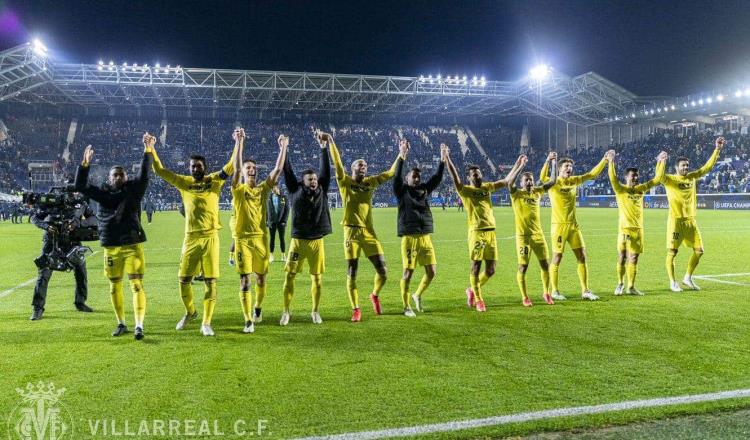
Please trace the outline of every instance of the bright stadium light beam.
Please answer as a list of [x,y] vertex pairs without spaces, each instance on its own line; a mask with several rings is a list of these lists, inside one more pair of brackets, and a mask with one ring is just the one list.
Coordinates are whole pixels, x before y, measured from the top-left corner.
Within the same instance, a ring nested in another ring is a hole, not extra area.
[[716,98],[718,102],[719,101],[720,102],[724,100],[724,98],[723,94],[719,94]]
[[47,56],[48,49],[47,48],[38,38],[35,38],[32,42],[32,49],[34,53],[40,56]]
[[740,97],[742,96],[742,91],[738,89],[735,93],[735,97],[739,98]]
[[548,65],[544,64],[539,64],[531,69],[529,73],[530,77],[536,81],[540,81],[546,78],[552,72]]

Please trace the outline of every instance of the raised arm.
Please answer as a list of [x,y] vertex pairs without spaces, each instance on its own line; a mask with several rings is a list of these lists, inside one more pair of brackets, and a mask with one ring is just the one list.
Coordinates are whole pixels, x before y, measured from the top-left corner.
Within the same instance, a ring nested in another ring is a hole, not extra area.
[[609,153],[606,157],[608,162],[608,174],[611,185],[615,193],[623,192],[623,185],[619,181],[617,175],[614,160],[614,152],[610,157]]
[[283,169],[284,179],[288,192],[291,194],[295,193],[299,187],[299,182],[296,177],[293,170],[290,161],[288,153],[285,158]]
[[234,151],[235,153],[232,157],[234,161],[232,173],[231,187],[236,188],[239,184],[241,176],[242,162],[244,155],[244,146],[245,136],[244,129],[239,128],[234,131],[232,136],[235,141]]
[[515,182],[518,175],[528,161],[527,155],[520,155],[514,165],[505,178],[493,182],[493,187],[496,189],[509,186],[511,182]]
[[715,142],[715,148],[712,154],[704,165],[698,169],[691,172],[687,173],[686,178],[699,178],[705,175],[713,168],[717,161],[721,151],[725,144],[725,139],[722,137],[718,137]]
[[441,160],[438,169],[434,175],[427,181],[425,185],[428,192],[432,192],[439,186],[443,179],[445,167],[447,152],[447,146],[445,149],[441,148]]
[[373,181],[378,185],[380,185],[384,183],[395,175],[397,165],[401,159],[405,160],[405,156],[402,155],[400,151],[397,157],[389,169],[379,174],[370,177],[369,179]]
[[403,195],[403,188],[404,184],[403,181],[404,177],[403,174],[404,165],[408,152],[408,143],[404,138],[399,141],[400,156],[397,160],[397,164],[396,168],[395,177],[393,181],[393,192],[397,197]]
[[[325,143],[321,144],[319,170],[319,174],[318,179],[320,187],[327,192],[330,186],[331,173],[330,166],[330,162],[329,149]],[[332,148],[336,148],[331,141]]]
[[104,199],[104,193],[101,189],[88,184],[88,179],[90,167],[89,166],[93,157],[94,151],[91,145],[88,145],[83,154],[83,159],[81,164],[77,170],[74,184],[75,190],[98,202]]
[[666,162],[668,157],[668,153],[666,151],[662,151],[657,157],[657,162],[655,170],[655,174],[654,178],[647,182],[638,186],[640,190],[644,192],[661,183],[664,178],[666,170]]
[[579,184],[584,182],[595,178],[603,171],[607,164],[607,155],[614,152],[613,150],[608,150],[605,155],[597,165],[588,172],[582,175],[576,176],[572,176],[571,178],[575,184]]
[[139,172],[134,184],[137,188],[139,193],[144,194],[149,182],[149,172],[153,158],[153,156],[147,153],[152,149],[156,142],[156,137],[151,135],[148,132],[144,134],[143,140],[144,146],[144,151]]
[[330,150],[330,155],[334,165],[337,180],[341,180],[345,178],[346,174],[340,154],[340,153],[331,135],[327,133],[320,133],[319,138],[319,143],[321,144],[321,148],[325,148],[322,145],[327,143]]
[[557,170],[556,153],[554,153],[554,157],[549,161],[549,180],[541,185],[544,191],[547,191],[555,185],[557,181],[558,175]]
[[288,137],[282,134],[279,137],[277,141],[279,145],[279,154],[278,154],[274,169],[269,173],[267,180],[269,187],[275,186],[282,171],[283,166],[286,160],[286,156],[288,151],[289,139]]
[[[242,157],[239,153],[239,144],[235,138],[235,144],[233,149],[232,154],[227,162],[218,173],[220,179],[224,180],[233,175],[235,170],[234,169],[238,154],[241,162]],[[244,129],[240,128],[234,130],[232,137],[234,138],[236,137],[235,132],[236,134],[240,130],[243,136],[242,143],[244,148]]]
[[[539,177],[540,182],[545,183],[549,181],[550,177],[549,173],[550,163],[553,159],[557,159],[557,152],[549,152],[547,157],[540,172],[540,179]],[[556,172],[555,175],[556,177]]]
[[185,176],[181,176],[165,168],[161,162],[156,150],[153,146],[148,154],[151,154],[153,159],[152,167],[155,173],[168,183],[179,189],[183,190],[188,188],[189,184]]
[[451,176],[454,183],[455,188],[459,193],[463,187],[460,177],[457,170],[450,157],[450,152],[445,144],[441,144],[441,152],[444,147],[446,150],[445,156],[446,158],[446,164],[448,168],[449,173]]

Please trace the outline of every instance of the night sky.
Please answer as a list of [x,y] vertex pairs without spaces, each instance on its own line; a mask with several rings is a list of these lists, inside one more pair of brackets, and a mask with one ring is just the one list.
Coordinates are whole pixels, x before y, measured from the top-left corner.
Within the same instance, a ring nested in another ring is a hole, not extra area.
[[557,70],[573,76],[593,70],[639,95],[682,95],[750,85],[750,1],[540,1],[312,1],[105,1],[0,0],[0,49],[4,49],[39,36],[61,61],[94,63],[99,60],[134,63],[157,63],[197,67],[417,76],[421,74],[482,75],[494,80],[516,80],[538,62],[546,62]]

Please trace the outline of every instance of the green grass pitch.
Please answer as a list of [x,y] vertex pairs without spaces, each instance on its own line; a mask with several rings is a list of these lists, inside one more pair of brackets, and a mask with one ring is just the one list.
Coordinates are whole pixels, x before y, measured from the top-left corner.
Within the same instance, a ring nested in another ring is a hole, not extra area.
[[[222,274],[214,323],[216,338],[201,337],[196,322],[180,333],[173,328],[183,312],[176,281],[183,220],[176,212],[156,213],[154,223],[146,226],[146,340],[136,343],[131,334],[117,339],[109,336],[115,324],[100,252],[89,259],[89,303],[97,313],[85,314],[73,311],[73,274],[55,273],[51,281],[44,320],[30,323],[32,283],[18,288],[0,297],[0,372],[0,422],[4,427],[20,399],[15,389],[32,382],[51,382],[67,390],[61,401],[72,415],[76,438],[91,438],[89,420],[114,419],[119,423],[159,419],[216,420],[226,437],[232,437],[233,422],[244,419],[251,428],[258,419],[267,420],[263,438],[286,438],[409,426],[582,405],[750,388],[750,212],[702,210],[698,217],[707,249],[696,275],[742,274],[698,280],[702,292],[671,293],[664,270],[666,210],[646,210],[646,250],[639,263],[638,284],[645,297],[614,297],[617,212],[612,209],[579,209],[589,257],[591,287],[603,300],[592,303],[579,300],[574,255],[567,249],[561,268],[561,291],[571,299],[549,307],[542,302],[537,262],[532,260],[528,277],[534,308],[522,308],[515,278],[516,264],[511,208],[496,208],[500,257],[497,274],[484,289],[488,312],[482,315],[466,308],[464,290],[469,279],[465,213],[435,209],[437,277],[424,297],[426,312],[413,319],[402,317],[398,282],[401,266],[395,209],[374,210],[376,229],[384,245],[390,276],[381,296],[385,315],[374,317],[367,297],[374,272],[367,260],[361,262],[359,282],[364,322],[352,324],[346,295],[340,210],[333,211],[334,233],[327,238],[327,272],[323,278],[322,326],[310,323],[309,278],[299,275],[290,326],[279,327],[283,263],[272,263],[263,321],[252,336],[243,334],[236,272],[225,263],[230,242],[228,227],[222,230]],[[678,414],[703,413],[750,408],[750,400],[736,400],[558,419],[433,435],[440,438],[486,438],[644,422]],[[33,259],[39,252],[42,232],[31,225],[14,225],[0,223],[0,292],[6,292],[35,277]],[[683,275],[689,251],[683,247],[677,260],[677,275]],[[132,302],[126,286],[126,310],[132,331]],[[199,310],[203,287],[194,285]],[[544,210],[543,225],[549,231],[549,210]]]

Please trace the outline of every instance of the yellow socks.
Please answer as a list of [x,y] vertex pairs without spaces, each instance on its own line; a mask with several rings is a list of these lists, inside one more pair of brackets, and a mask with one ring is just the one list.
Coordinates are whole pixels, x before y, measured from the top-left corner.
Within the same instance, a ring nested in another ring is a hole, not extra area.
[[191,283],[184,283],[180,282],[179,284],[181,299],[185,308],[186,315],[191,315],[195,313],[195,308],[193,302],[193,292]]
[[[143,328],[143,324],[145,315],[146,301],[145,292],[143,288],[143,284],[142,279],[132,279],[130,282],[131,291],[133,295],[133,305],[135,322],[135,326],[138,327]],[[122,294],[122,289],[119,293]]]
[[217,288],[215,280],[211,281],[207,281],[205,284],[205,290],[203,304],[204,308],[203,313],[203,325],[210,325],[214,311],[216,303],[217,293]]
[[481,286],[485,285],[490,278],[484,271],[480,274],[479,278],[479,282],[480,286]]
[[691,256],[688,263],[687,273],[690,277],[693,274],[698,264],[703,253],[701,252],[694,251],[694,252]]
[[117,281],[110,281],[110,290],[111,300],[115,313],[118,323],[125,324],[124,315],[124,300],[122,280]]
[[402,278],[400,281],[400,285],[402,304],[404,308],[407,308],[410,304],[409,291],[408,293],[410,282],[410,280],[407,280]]
[[470,274],[470,284],[471,288],[474,292],[476,302],[477,301],[483,301],[483,299],[481,293],[481,288],[480,277],[472,274],[471,276]]
[[550,285],[550,289],[554,292],[559,292],[558,278],[559,280],[559,265],[553,263],[549,265]]
[[290,305],[294,294],[295,284],[295,275],[287,271],[283,287],[283,306],[284,310],[289,310]]
[[586,291],[589,290],[588,277],[588,267],[586,263],[578,263],[577,267],[577,271],[582,291]]
[[526,274],[519,271],[517,271],[516,275],[517,281],[521,294],[524,299],[528,297],[527,291],[527,287]]
[[321,297],[322,285],[322,279],[321,274],[310,274],[311,282],[312,309],[314,312],[318,311],[319,306]]
[[245,322],[251,321],[253,320],[252,305],[252,293],[248,290],[240,290],[239,295],[240,298],[242,311],[244,316]]
[[255,308],[259,308],[258,309],[262,308],[262,303],[265,296],[267,290],[267,286],[264,281],[264,283],[262,286],[257,283],[255,284],[254,288],[256,296],[255,299]]
[[358,297],[358,291],[356,283],[356,279],[350,278],[352,277],[347,276],[347,280],[346,284],[347,290],[348,295],[352,309],[359,308]]
[[377,296],[382,289],[385,284],[386,280],[386,276],[377,272],[376,271],[374,278],[373,294]]
[[624,280],[626,272],[626,264],[622,263],[622,265],[618,260],[617,265],[617,274],[618,284],[624,284]]
[[421,297],[422,295],[426,290],[429,286],[432,280],[433,279],[429,277],[425,274],[422,278],[418,287],[415,293],[416,295]]
[[637,265],[631,262],[632,263],[628,263],[627,268],[628,285],[628,289],[633,288],[634,286],[636,276],[637,272]]
[[543,285],[543,293],[550,293],[550,275],[549,270],[540,269],[541,275],[541,277]]
[[675,281],[674,270],[674,263],[675,255],[670,254],[669,252],[666,258],[666,267],[670,282],[674,282]]

